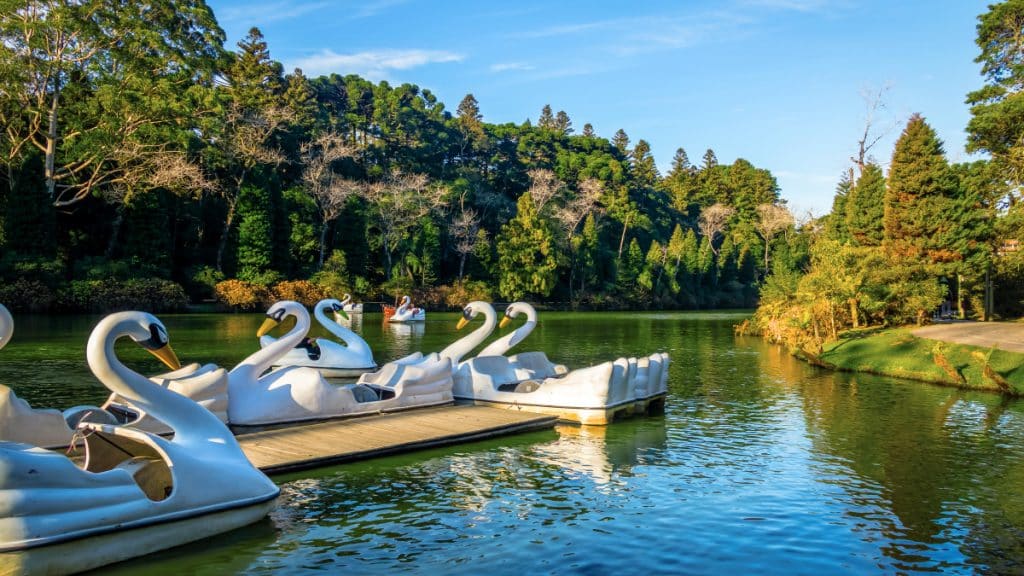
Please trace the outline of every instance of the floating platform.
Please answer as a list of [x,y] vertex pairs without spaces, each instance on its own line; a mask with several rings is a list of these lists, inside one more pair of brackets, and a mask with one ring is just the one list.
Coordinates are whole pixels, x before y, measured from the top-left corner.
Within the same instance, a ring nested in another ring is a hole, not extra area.
[[252,463],[267,474],[283,473],[424,449],[486,439],[504,435],[554,428],[557,418],[551,415],[470,405],[455,405],[305,424],[245,433],[236,436],[241,448]]

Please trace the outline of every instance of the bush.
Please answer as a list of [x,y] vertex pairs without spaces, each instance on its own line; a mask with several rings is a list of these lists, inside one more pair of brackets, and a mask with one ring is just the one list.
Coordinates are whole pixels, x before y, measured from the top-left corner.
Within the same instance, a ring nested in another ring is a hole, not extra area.
[[273,296],[277,300],[291,300],[296,301],[311,307],[321,300],[329,297],[329,294],[319,285],[309,281],[303,280],[296,280],[294,281],[286,281],[276,284],[271,291]]
[[479,281],[467,281],[451,286],[443,286],[438,289],[442,295],[444,304],[450,308],[461,308],[469,302],[477,300],[486,302],[490,302],[494,299],[490,288],[485,282]]
[[188,289],[189,293],[200,299],[212,298],[215,294],[215,286],[225,279],[224,274],[213,267],[207,266],[190,269]]
[[336,298],[340,298],[342,294],[354,292],[349,284],[343,276],[335,272],[325,270],[315,274],[310,278],[310,282],[318,288],[322,292]]
[[13,311],[41,312],[50,310],[56,300],[56,296],[53,291],[41,281],[19,278],[10,283],[0,283],[0,302]]
[[271,302],[272,298],[268,290],[264,287],[240,280],[232,279],[217,283],[214,288],[215,298],[224,307],[238,311],[251,311],[263,306],[268,306]]
[[60,307],[68,311],[78,311],[106,313],[127,310],[140,310],[154,313],[180,311],[187,307],[188,299],[183,288],[177,283],[162,279],[146,278],[121,281],[117,280],[80,280],[74,281],[59,293]]

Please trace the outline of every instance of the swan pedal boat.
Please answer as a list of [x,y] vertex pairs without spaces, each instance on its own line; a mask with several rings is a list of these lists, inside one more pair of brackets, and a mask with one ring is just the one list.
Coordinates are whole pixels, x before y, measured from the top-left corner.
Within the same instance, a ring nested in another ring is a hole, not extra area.
[[[663,409],[667,390],[669,356],[665,353],[656,353],[640,358],[621,358],[574,370],[552,363],[543,352],[526,352],[507,357],[502,355],[526,338],[537,324],[536,310],[526,302],[516,302],[509,306],[501,324],[502,328],[523,312],[528,320],[513,332],[487,346],[474,358],[457,363],[453,393],[456,399],[486,405],[531,411],[555,415],[561,420],[588,425],[606,425],[620,417],[645,414]],[[492,306],[481,301],[467,306],[462,323],[479,313],[484,313],[487,335],[493,330],[496,319]]]
[[411,298],[406,295],[402,299],[399,307],[395,310],[394,314],[387,318],[387,321],[392,323],[425,321],[425,311],[424,309],[411,306]]
[[356,384],[334,384],[326,381],[316,369],[299,366],[287,366],[264,373],[276,362],[304,338],[310,326],[310,317],[304,306],[294,301],[283,301],[275,304],[268,310],[266,319],[256,335],[261,338],[291,315],[296,318],[295,326],[287,333],[251,355],[229,372],[228,421],[236,431],[243,432],[245,428],[391,412],[453,403],[451,362],[446,358],[421,356],[383,365],[376,372],[364,373]]
[[[293,348],[273,362],[273,367],[301,366],[317,369],[323,377],[358,377],[365,373],[375,371],[377,366],[368,343],[353,331],[340,324],[341,318],[347,318],[347,313],[344,309],[344,300],[326,299],[318,302],[314,308],[314,316],[321,325],[343,343],[325,338],[317,338],[314,342],[307,338],[300,341],[297,347]],[[264,335],[259,338],[259,344],[264,349],[277,339],[269,335]],[[335,316],[334,322],[327,317],[324,310],[331,310]]]
[[85,421],[77,429],[85,438],[85,461],[81,467],[64,455],[20,442],[0,441],[0,572],[63,574],[79,572],[191,542],[259,521],[274,507],[280,489],[249,462],[226,426],[212,412],[128,369],[115,357],[114,342],[127,335],[173,368],[179,363],[168,343],[165,328],[154,316],[140,312],[121,312],[104,318],[91,333],[86,354],[93,374],[112,391],[171,427],[175,437],[169,440],[144,431]]

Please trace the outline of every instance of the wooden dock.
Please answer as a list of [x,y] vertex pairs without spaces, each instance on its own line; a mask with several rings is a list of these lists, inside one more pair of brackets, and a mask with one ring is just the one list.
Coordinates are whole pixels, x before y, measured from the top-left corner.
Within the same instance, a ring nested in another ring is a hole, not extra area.
[[242,434],[236,438],[252,464],[269,474],[281,473],[490,438],[503,435],[553,428],[557,417],[529,412],[470,405],[455,405],[340,420],[336,420]]

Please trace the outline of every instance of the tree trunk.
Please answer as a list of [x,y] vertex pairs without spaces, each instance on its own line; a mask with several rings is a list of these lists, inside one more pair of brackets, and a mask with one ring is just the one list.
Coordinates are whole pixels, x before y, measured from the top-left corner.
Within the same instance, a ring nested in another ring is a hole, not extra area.
[[382,244],[383,255],[385,259],[385,280],[388,281],[391,279],[392,261],[392,255],[387,243],[386,239]]
[[56,188],[55,171],[55,164],[56,146],[58,130],[58,116],[57,116],[59,101],[60,88],[58,84],[55,88],[51,101],[51,105],[48,114],[48,125],[45,158],[45,175],[47,191],[52,201],[56,201],[55,186]]
[[118,242],[119,232],[124,222],[126,209],[123,203],[118,205],[116,211],[116,215],[112,223],[111,229],[111,233],[104,255],[107,260],[112,259]]
[[623,227],[623,230],[620,239],[618,250],[618,261],[621,261],[621,256],[623,249],[624,245],[624,241],[628,228],[629,221],[631,215],[627,214]]
[[854,298],[850,298],[848,301],[852,322],[852,328],[859,328],[859,316],[858,299]]
[[324,222],[323,220],[320,235],[320,246],[318,264],[318,270],[322,271],[325,259],[326,239],[328,224],[325,220]]
[[957,273],[957,296],[958,318],[962,320],[965,318],[964,299],[963,299],[961,290],[962,288],[962,275]]
[[460,253],[458,280],[461,286],[463,278],[464,270],[467,254],[463,252],[464,253]]
[[226,249],[230,232],[233,222],[235,214],[235,200],[230,200],[228,207],[228,211],[221,237],[219,242],[216,259],[216,268],[219,272],[223,272],[223,259]]

